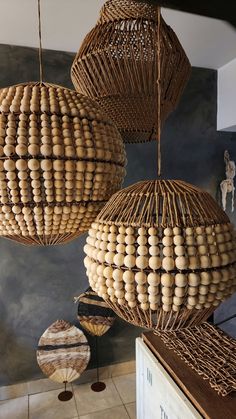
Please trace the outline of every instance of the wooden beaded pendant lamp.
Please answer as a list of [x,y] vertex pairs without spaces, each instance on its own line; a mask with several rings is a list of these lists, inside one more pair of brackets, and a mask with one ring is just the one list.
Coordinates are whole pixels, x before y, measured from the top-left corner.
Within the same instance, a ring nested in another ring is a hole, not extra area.
[[182,181],[155,180],[138,183],[116,193],[105,206],[91,227],[84,250],[86,254],[85,263],[90,285],[118,315],[130,323],[155,330],[172,330],[197,325],[206,320],[219,304],[236,290],[236,248],[235,233],[226,214],[208,193]]
[[[160,7],[131,0],[107,0],[101,10],[99,19],[96,25],[85,38],[72,66],[71,74],[73,83],[77,91],[95,99],[114,122],[121,133],[124,141],[128,143],[143,142],[155,139],[170,112],[174,110],[189,78],[191,66],[179,41],[173,30],[165,23],[160,13]],[[157,54],[160,54],[162,78],[158,76]],[[159,123],[155,118],[158,106],[161,115]],[[161,88],[161,102],[157,103],[157,93]]]
[[38,0],[40,46],[39,50],[40,64],[40,82],[32,82],[0,89],[0,235],[25,244],[52,245],[69,241],[87,230],[109,197],[121,187],[125,172],[126,157],[123,142],[119,133],[113,124],[102,112],[97,104],[92,100],[67,88],[43,82],[40,7],[40,0]]

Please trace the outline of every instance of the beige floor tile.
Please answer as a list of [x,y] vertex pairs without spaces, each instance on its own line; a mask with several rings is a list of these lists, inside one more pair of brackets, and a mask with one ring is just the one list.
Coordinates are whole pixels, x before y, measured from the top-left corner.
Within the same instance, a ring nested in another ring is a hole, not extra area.
[[110,365],[110,372],[112,377],[120,376],[121,375],[125,375],[133,373],[135,373],[135,360],[131,361],[112,365]]
[[80,416],[80,419],[129,419],[129,417],[124,407],[125,406],[118,406],[116,407],[98,412],[87,414],[89,415]]
[[[58,395],[60,391],[56,390],[51,390],[53,391],[49,391],[42,393],[34,394],[29,396],[29,419],[69,419],[74,418],[78,416],[74,396],[70,401],[66,402],[62,402],[58,400]],[[68,390],[72,389],[68,386]]]
[[124,404],[126,404],[134,402],[136,398],[135,389],[136,388],[135,383],[135,374],[130,374],[121,376],[115,377],[113,377],[113,381],[115,385]]
[[28,395],[28,387],[27,383],[21,383],[13,385],[0,387],[0,400],[14,399],[23,396]]
[[90,387],[91,384],[86,384],[75,386],[73,386],[75,398],[78,410],[79,416],[85,415],[117,406],[121,405],[122,403],[121,399],[111,379],[107,379],[103,381],[106,383],[106,389],[102,392],[97,393],[92,391]]
[[64,387],[63,384],[54,382],[52,380],[46,379],[40,379],[38,380],[30,381],[26,384],[28,384],[28,394],[32,394],[49,391],[50,390],[62,389]]
[[0,418],[5,419],[28,419],[28,396],[24,396],[22,397],[21,397],[9,400],[1,401],[0,404]]
[[130,419],[136,419],[136,403],[129,403],[131,404],[126,404],[125,406],[128,413]]

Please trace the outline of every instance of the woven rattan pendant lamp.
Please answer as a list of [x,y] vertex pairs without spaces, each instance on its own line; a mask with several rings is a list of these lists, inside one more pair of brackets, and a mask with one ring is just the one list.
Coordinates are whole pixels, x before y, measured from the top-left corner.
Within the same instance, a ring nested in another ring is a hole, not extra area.
[[92,100],[67,88],[43,82],[40,13],[40,4],[38,0],[40,48],[40,82],[32,82],[0,89],[0,235],[27,244],[50,245],[69,241],[87,230],[96,216],[110,196],[121,187],[125,172],[125,153],[121,136],[111,121],[101,111],[98,105]]
[[[190,75],[190,64],[180,43],[174,32],[165,22],[161,16],[159,7],[131,0],[108,0],[101,10],[100,17],[97,24],[85,38],[72,66],[71,74],[73,83],[77,91],[84,94],[96,100],[111,118],[118,128],[125,142],[142,142],[154,139],[169,114],[176,106]],[[161,78],[159,78],[158,71],[157,56],[159,52],[161,63]],[[156,117],[158,107],[161,116],[158,128]],[[161,102],[157,103],[157,91],[161,88]]]
[[227,216],[209,194],[187,183],[180,181],[155,180],[137,183],[115,194],[100,213],[90,229],[85,248],[85,264],[90,285],[120,317],[133,324],[157,330],[177,329],[197,325],[206,320],[219,304],[236,290],[236,243],[233,228]]

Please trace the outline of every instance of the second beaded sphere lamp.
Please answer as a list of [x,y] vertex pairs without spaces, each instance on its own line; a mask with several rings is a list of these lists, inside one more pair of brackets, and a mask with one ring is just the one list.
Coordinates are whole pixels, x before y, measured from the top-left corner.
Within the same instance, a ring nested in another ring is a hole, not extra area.
[[236,248],[235,233],[227,216],[207,192],[181,181],[171,181],[158,180],[137,183],[115,194],[106,205],[91,227],[84,250],[86,254],[85,263],[90,285],[119,316],[131,323],[156,330],[168,330],[197,325],[206,320],[219,304],[236,290]]

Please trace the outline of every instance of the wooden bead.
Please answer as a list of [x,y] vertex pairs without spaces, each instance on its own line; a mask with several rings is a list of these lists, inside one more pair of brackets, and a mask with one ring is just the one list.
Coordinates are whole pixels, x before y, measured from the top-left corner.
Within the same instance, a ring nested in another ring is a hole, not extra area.
[[212,268],[213,267],[219,267],[221,264],[221,257],[218,255],[211,255]]
[[146,246],[138,246],[137,251],[137,252],[140,256],[144,256],[148,254],[148,247]]
[[4,169],[7,171],[14,171],[15,169],[15,163],[14,161],[9,159],[10,160],[5,160],[4,163]]
[[148,230],[148,234],[151,236],[156,236],[157,234],[157,228],[153,227],[150,227]]
[[149,258],[149,267],[153,270],[155,271],[156,270],[160,269],[161,265],[161,261],[160,257],[156,256],[153,256]]
[[176,297],[184,297],[186,292],[185,289],[185,287],[181,288],[180,287],[176,287],[175,289],[175,293]]
[[190,287],[192,286],[188,287],[188,295],[193,296],[197,295],[198,293],[198,287]]
[[125,242],[127,245],[131,245],[135,243],[135,237],[132,235],[126,235],[125,238]]
[[123,278],[124,282],[128,284],[132,284],[134,282],[135,278],[135,276],[133,272],[131,271],[125,271],[123,274]]
[[[119,253],[123,253],[124,255],[125,251],[125,246],[124,244],[120,244],[120,243],[116,246],[116,251]],[[103,241],[104,239],[104,234],[103,232],[102,239]],[[107,234],[106,238],[108,236]]]
[[147,237],[145,236],[139,236],[138,235],[137,240],[138,245],[143,246],[147,244]]
[[35,171],[39,170],[40,166],[40,164],[38,160],[36,159],[32,159],[28,160],[28,166],[30,170]]
[[163,246],[171,246],[173,244],[173,240],[172,237],[166,236],[164,236],[162,240]]
[[189,296],[187,300],[188,304],[192,307],[194,307],[198,302],[198,298],[194,296]]
[[190,273],[188,276],[188,284],[191,286],[196,287],[200,284],[201,280],[200,275],[196,273]]
[[134,292],[135,290],[135,286],[134,285],[130,283],[126,283],[125,286],[125,290],[128,292]]
[[202,285],[200,285],[199,288],[199,294],[204,295],[205,296],[208,292],[208,286]]
[[177,268],[177,269],[182,270],[186,269],[188,265],[188,259],[186,257],[182,256],[178,256],[175,260],[175,264]]
[[174,227],[173,230],[173,234],[176,236],[181,235],[182,231],[181,228],[177,227]]
[[138,285],[142,285],[147,283],[147,277],[145,273],[143,272],[138,272],[136,273],[135,274],[135,280]]
[[143,311],[145,311],[149,310],[149,306],[150,308],[149,303],[141,303],[141,305],[140,306]]
[[124,255],[120,253],[119,253],[115,254],[115,255],[113,259],[113,263],[118,266],[122,266],[124,262]]
[[163,234],[164,232],[164,236],[166,236],[171,237],[173,234],[173,230],[170,228],[165,228]]
[[153,295],[149,295],[148,297],[148,301],[152,304],[157,304],[159,300],[158,296]]
[[159,238],[156,236],[149,236],[148,241],[148,242],[150,245],[151,246],[156,246],[159,242]]
[[124,259],[124,264],[126,267],[131,269],[132,268],[136,265],[136,259],[134,255],[131,255],[129,254],[125,256]]
[[160,250],[159,247],[155,246],[150,246],[149,249],[149,254],[152,256],[158,256],[160,254]]
[[142,269],[142,270],[147,268],[148,264],[148,258],[145,256],[138,256],[136,259],[136,264],[137,268]]
[[174,251],[177,256],[184,256],[185,254],[185,250],[184,246],[181,246],[179,245],[175,247]]
[[115,281],[122,281],[124,277],[124,274],[126,274],[126,271],[123,275],[123,271],[120,269],[114,269],[112,273],[112,276]]
[[209,285],[212,281],[213,284],[216,284],[220,283],[220,282],[222,278],[221,272],[217,271],[212,271],[210,279],[207,281],[203,281],[202,279],[201,283],[205,285]]
[[160,287],[156,286],[149,285],[148,288],[148,293],[151,295],[158,295],[159,293],[159,288]]
[[166,312],[167,312],[171,311],[171,305],[165,304],[162,305],[162,310]]
[[161,280],[161,278],[159,274],[152,272],[148,274],[147,279],[149,285],[154,286],[158,286],[160,284]]
[[169,297],[172,296],[173,292],[172,288],[168,287],[162,287],[162,290],[161,291],[163,296]]
[[174,296],[173,299],[173,301],[174,305],[178,306],[182,305],[182,304],[184,300],[182,297],[178,296]]
[[107,252],[105,255],[105,261],[109,264],[113,264],[115,253],[113,252]]
[[175,245],[178,246],[179,246],[183,245],[184,241],[184,237],[180,235],[176,235],[178,236],[174,236],[173,240]]
[[172,287],[174,283],[174,278],[171,274],[165,273],[161,275],[161,282],[162,286],[167,287]]
[[167,271],[167,272],[173,270],[175,266],[175,262],[173,258],[169,257],[164,257],[162,261],[162,265],[163,269]]
[[137,293],[140,294],[145,294],[146,292],[146,286],[144,285],[137,285],[136,288]]
[[135,246],[133,245],[127,245],[125,248],[125,252],[129,255],[133,255],[136,251]]
[[172,247],[163,247],[163,256],[170,257],[172,257],[174,255],[174,251]]
[[176,273],[174,280],[177,287],[185,287],[187,284],[188,280],[186,275],[184,274],[178,273],[177,275]]
[[113,270],[111,267],[105,267],[103,271],[103,274],[105,278],[110,279],[112,278]]

